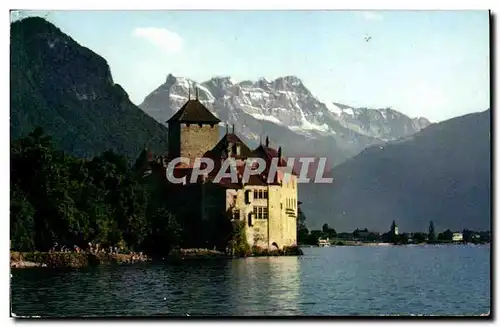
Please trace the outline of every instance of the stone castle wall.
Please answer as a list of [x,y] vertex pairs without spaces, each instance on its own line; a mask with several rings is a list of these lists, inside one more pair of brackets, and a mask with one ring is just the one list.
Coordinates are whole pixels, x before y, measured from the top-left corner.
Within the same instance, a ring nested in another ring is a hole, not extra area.
[[217,144],[219,140],[218,125],[211,126],[207,125],[189,124],[191,125],[181,124],[180,129],[180,156],[190,158],[193,164],[195,158],[203,156],[208,151],[212,149]]

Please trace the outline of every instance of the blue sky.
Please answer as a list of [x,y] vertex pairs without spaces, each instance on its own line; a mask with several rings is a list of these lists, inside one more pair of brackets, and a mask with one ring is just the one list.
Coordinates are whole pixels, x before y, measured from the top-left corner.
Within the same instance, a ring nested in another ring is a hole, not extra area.
[[[114,80],[125,88],[134,103],[140,104],[144,97],[165,81],[168,73],[191,78],[200,82],[215,76],[230,76],[238,81],[265,77],[269,79],[289,75],[298,76],[316,97],[324,102],[333,101],[354,106],[391,107],[412,116],[424,116],[435,122],[471,112],[486,110],[489,106],[490,89],[489,80],[489,17],[487,11],[212,11],[52,11],[45,17],[78,42],[104,57],[110,65]],[[45,16],[46,12],[29,12],[22,14]],[[368,43],[364,41],[365,36],[373,37]]]

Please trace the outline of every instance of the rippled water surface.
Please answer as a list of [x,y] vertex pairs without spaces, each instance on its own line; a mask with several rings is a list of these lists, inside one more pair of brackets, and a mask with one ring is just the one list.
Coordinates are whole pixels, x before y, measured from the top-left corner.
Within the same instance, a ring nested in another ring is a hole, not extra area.
[[12,269],[11,289],[12,313],[25,316],[95,316],[208,315],[352,315],[421,314],[454,315],[487,313],[490,309],[490,246],[417,246],[389,247],[353,247],[305,248],[303,257],[278,257],[186,262],[178,264],[151,264],[115,267],[102,267],[80,270],[54,271],[43,269]]

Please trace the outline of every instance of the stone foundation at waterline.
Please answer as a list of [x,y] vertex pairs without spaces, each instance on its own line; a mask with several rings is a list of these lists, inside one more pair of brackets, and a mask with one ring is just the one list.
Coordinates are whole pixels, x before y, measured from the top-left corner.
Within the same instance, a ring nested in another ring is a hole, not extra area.
[[[81,268],[106,264],[128,264],[149,262],[153,261],[150,257],[131,254],[110,254],[102,253],[94,254],[90,253],[58,252],[16,252],[12,251],[10,254],[10,267],[15,269],[22,268]],[[304,254],[299,247],[286,247],[280,250],[270,250],[254,246],[246,253],[238,255],[231,255],[220,251],[204,249],[180,249],[171,251],[167,257],[162,258],[157,261],[168,261],[173,260],[223,258],[229,259],[249,257],[268,256],[296,256]]]

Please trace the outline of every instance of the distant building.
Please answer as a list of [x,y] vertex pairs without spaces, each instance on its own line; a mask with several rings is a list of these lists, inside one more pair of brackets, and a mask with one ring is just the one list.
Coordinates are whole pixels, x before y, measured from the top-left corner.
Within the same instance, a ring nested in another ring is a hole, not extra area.
[[463,234],[459,232],[455,232],[457,233],[453,233],[452,240],[453,241],[463,241]]
[[[202,177],[190,185],[172,185],[172,193],[182,201],[186,196],[195,200],[191,201],[200,207],[193,210],[199,213],[200,218],[193,218],[199,225],[208,226],[223,213],[228,213],[235,220],[244,221],[246,235],[249,245],[264,248],[295,246],[297,242],[298,191],[297,174],[285,171],[286,162],[280,146],[277,150],[270,147],[268,138],[253,151],[234,133],[234,125],[231,134],[226,125],[226,133],[219,141],[218,130],[220,120],[216,117],[200,102],[197,95],[195,99],[189,99],[168,121],[169,140],[167,154],[158,158],[156,162],[161,174],[165,174],[169,162],[173,159],[179,157],[189,158],[192,162],[188,165],[181,163],[177,164],[171,173],[178,178],[186,177],[189,182],[193,168],[194,159],[203,157],[214,159],[215,167],[212,173]],[[249,158],[258,158],[266,160],[266,169],[259,175],[251,175],[247,183],[242,182],[243,172]],[[230,178],[224,178],[218,183],[212,182],[226,160],[238,170],[238,183],[233,183]],[[278,171],[273,181],[268,182],[267,178],[270,164],[273,158],[278,158]],[[211,233],[210,227],[200,227],[197,233],[200,239],[205,239],[204,234]]]
[[320,238],[318,240],[318,246],[321,247],[329,247],[331,244],[329,240],[329,238],[324,239]]

